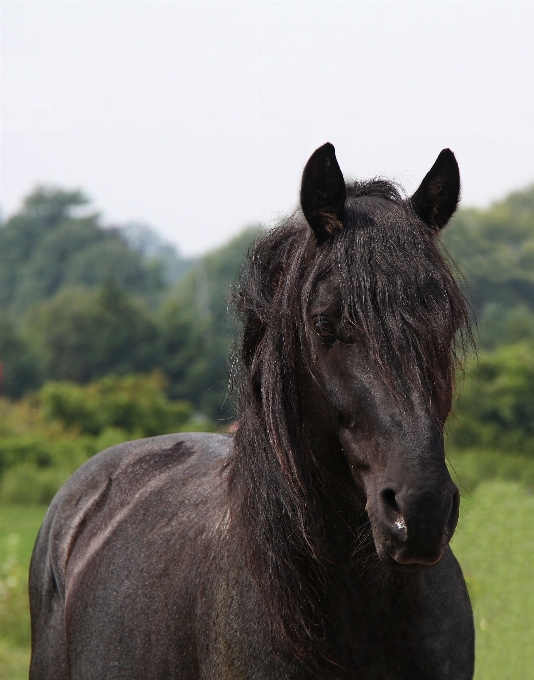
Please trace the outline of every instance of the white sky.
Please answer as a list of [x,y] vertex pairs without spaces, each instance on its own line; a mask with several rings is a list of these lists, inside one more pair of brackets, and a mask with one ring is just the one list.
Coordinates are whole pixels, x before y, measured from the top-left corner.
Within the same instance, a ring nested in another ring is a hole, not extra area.
[[534,181],[534,2],[310,2],[48,1],[28,2],[1,1],[2,42],[1,200],[5,216],[11,214],[36,183],[53,183],[66,188],[83,187],[110,224],[144,220],[189,255],[215,248],[252,221],[269,222],[296,205],[303,165],[315,148],[327,141],[334,143],[343,172],[354,179],[382,174],[398,180],[412,193],[443,147],[454,150],[462,171],[464,205],[481,205]]

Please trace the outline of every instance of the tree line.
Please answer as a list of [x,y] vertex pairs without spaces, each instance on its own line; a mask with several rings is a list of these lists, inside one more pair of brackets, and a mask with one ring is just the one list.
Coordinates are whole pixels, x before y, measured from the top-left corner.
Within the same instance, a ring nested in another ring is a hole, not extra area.
[[227,351],[234,330],[226,309],[227,289],[238,273],[241,259],[258,229],[248,229],[226,246],[196,261],[184,260],[171,246],[163,244],[149,229],[134,225],[124,228],[105,228],[98,213],[88,212],[88,200],[81,192],[39,187],[25,199],[20,211],[0,227],[0,356],[3,366],[3,395],[15,399],[51,380],[84,383],[109,374],[123,375],[148,372],[158,368],[168,377],[168,395],[174,399],[185,399],[210,416],[224,420],[231,417],[231,408],[225,397],[227,378]]
[[[166,376],[166,394],[172,399],[185,400],[211,418],[223,422],[233,417],[232,403],[228,396],[228,354],[236,329],[227,309],[228,288],[237,278],[244,253],[259,232],[257,227],[248,229],[224,246],[197,260],[186,260],[149,230],[138,225],[107,228],[82,192],[39,187],[26,198],[20,210],[0,226],[0,357],[4,367],[3,395],[15,399],[38,389],[49,380],[86,384],[103,376],[145,373],[158,369]],[[471,299],[476,319],[475,333],[481,353],[478,367],[470,367],[463,395],[472,420],[488,419],[515,430],[516,440],[530,416],[529,408],[517,404],[529,403],[533,390],[532,361],[534,341],[534,186],[512,194],[486,209],[460,209],[442,239],[448,251],[465,276],[466,293]],[[512,408],[498,384],[518,385],[512,376],[522,375],[527,384],[516,391],[517,406]],[[500,415],[480,403],[481,391],[488,390],[488,399],[503,406]],[[472,430],[463,429],[463,441],[477,439]],[[492,439],[486,426],[484,442]],[[517,350],[502,349],[513,345]]]

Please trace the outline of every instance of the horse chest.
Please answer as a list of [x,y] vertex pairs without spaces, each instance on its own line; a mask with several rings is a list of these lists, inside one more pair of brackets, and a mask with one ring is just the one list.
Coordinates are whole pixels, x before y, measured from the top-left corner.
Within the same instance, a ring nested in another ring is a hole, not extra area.
[[[395,599],[392,593],[377,593],[368,584],[362,583],[349,587],[343,582],[344,587],[329,609],[323,657],[333,659],[334,663],[325,663],[318,676],[326,680],[405,680],[427,680],[427,676],[419,674],[413,663],[414,651],[413,641],[410,637],[408,609],[402,599],[391,613],[391,601]],[[276,678],[291,680],[313,680],[317,675],[296,661],[281,638],[272,635],[266,610],[251,578],[244,569],[231,568],[224,571],[229,577],[212,582],[211,595],[204,600],[202,629],[210,631],[201,654],[206,677],[220,677],[230,680],[270,680]],[[404,608],[404,619],[399,613]]]

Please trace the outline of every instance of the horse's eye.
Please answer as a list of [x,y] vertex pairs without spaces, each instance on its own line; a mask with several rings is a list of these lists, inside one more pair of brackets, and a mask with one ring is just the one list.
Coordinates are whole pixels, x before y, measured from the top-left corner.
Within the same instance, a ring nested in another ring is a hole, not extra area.
[[315,328],[317,333],[321,339],[326,342],[332,342],[336,339],[334,329],[332,325],[328,319],[324,317],[317,317],[314,322]]

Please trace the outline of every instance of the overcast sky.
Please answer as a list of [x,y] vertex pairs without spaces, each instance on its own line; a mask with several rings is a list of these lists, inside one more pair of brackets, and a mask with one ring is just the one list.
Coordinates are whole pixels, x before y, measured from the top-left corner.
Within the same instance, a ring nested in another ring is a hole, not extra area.
[[399,181],[412,193],[443,147],[451,147],[459,160],[463,185],[463,205],[484,205],[534,181],[534,2],[314,2],[42,1],[2,1],[1,6],[2,41],[1,198],[4,215],[11,214],[37,182],[85,189],[108,223],[147,222],[186,254],[198,254],[221,244],[249,223],[271,221],[296,206],[303,164],[316,147],[332,141],[344,174],[357,179],[383,174]]

